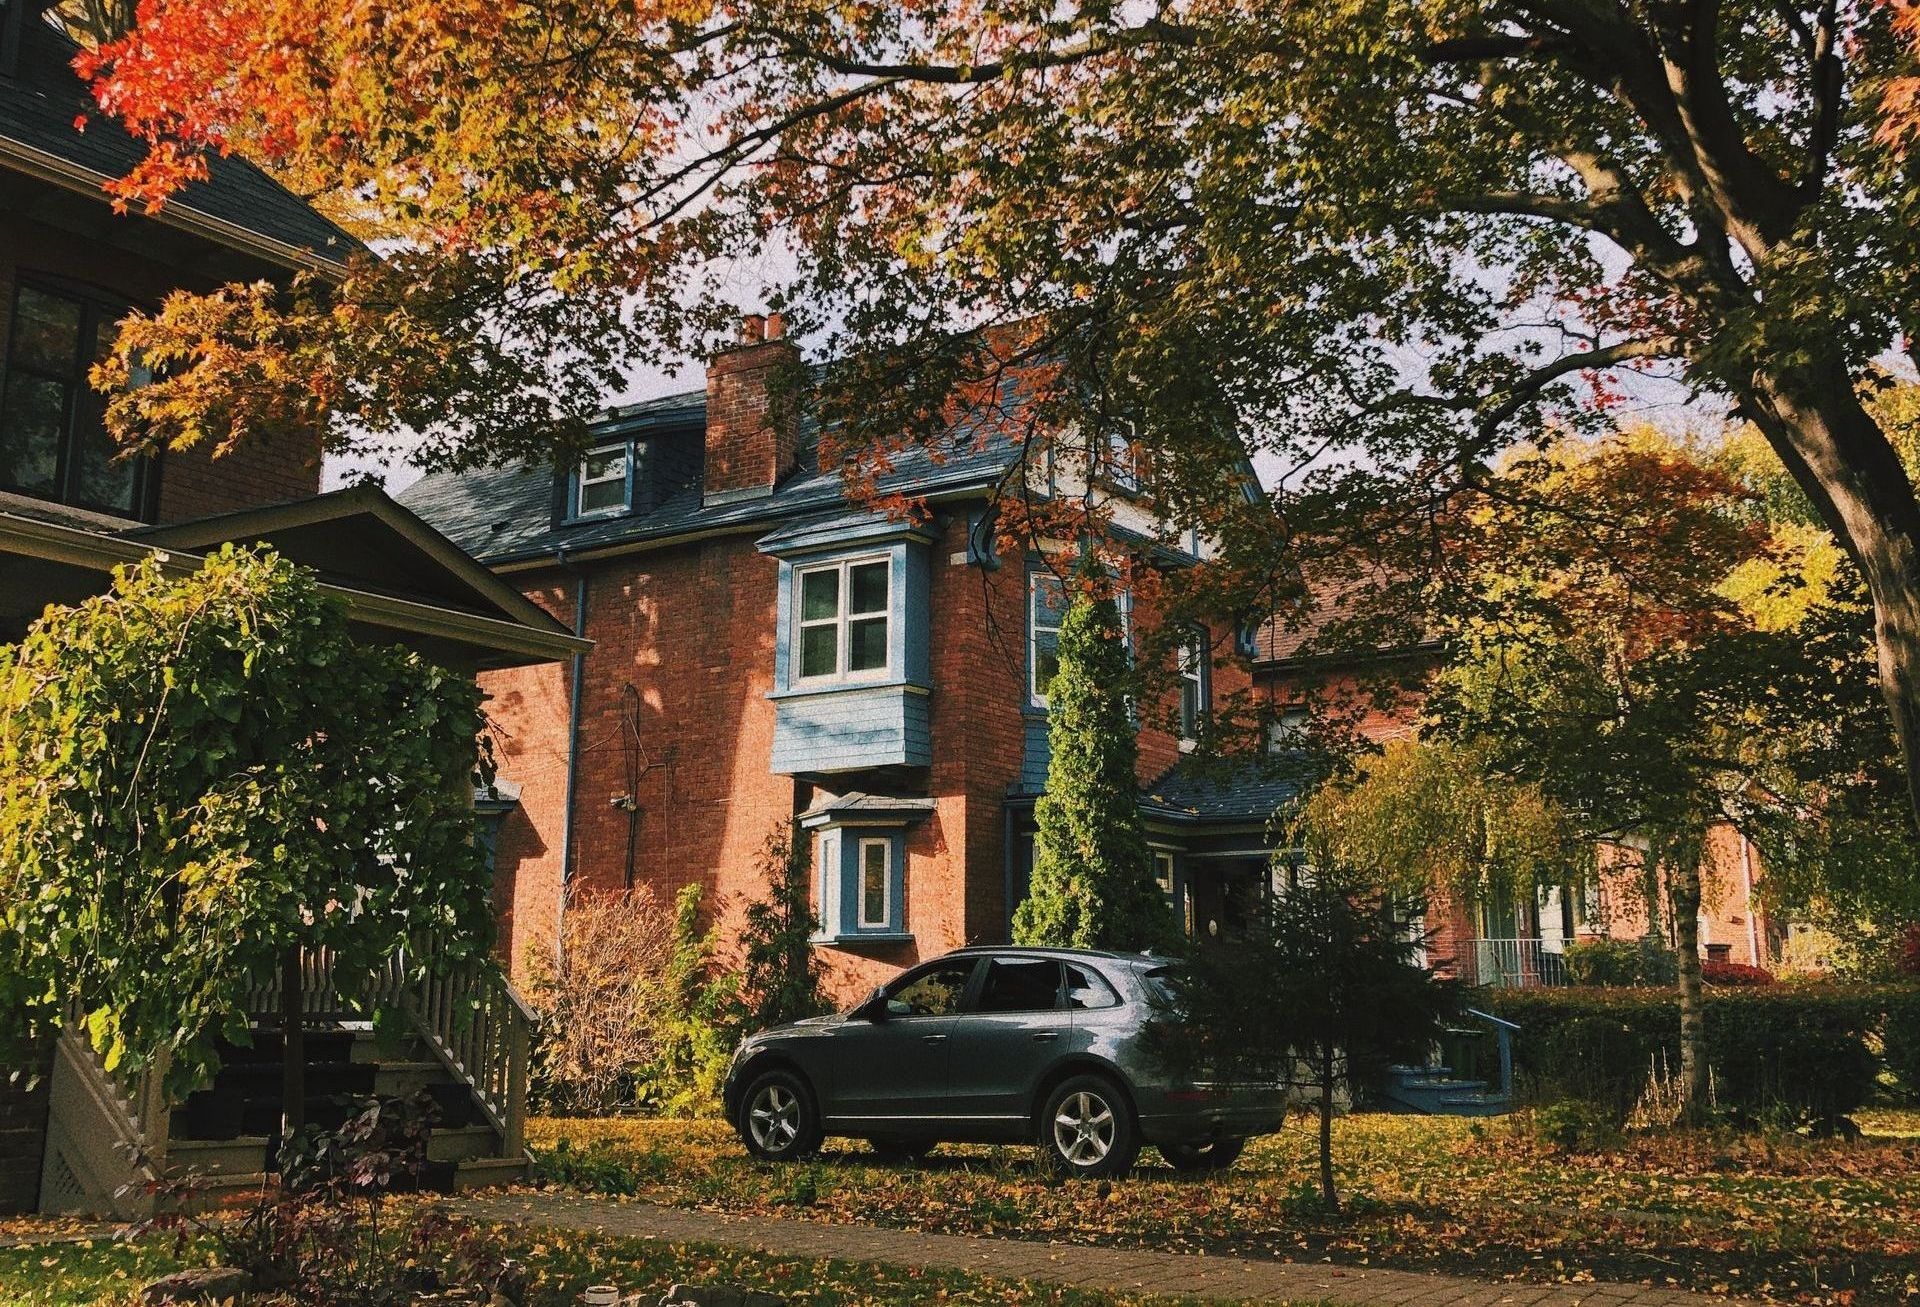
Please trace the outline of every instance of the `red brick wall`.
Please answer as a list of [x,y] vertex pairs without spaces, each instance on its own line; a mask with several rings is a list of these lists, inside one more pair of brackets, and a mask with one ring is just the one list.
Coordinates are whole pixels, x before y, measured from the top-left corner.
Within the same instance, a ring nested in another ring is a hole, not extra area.
[[[166,263],[142,257],[108,243],[86,239],[10,215],[0,214],[0,369],[4,366],[7,332],[18,281],[22,275],[67,283],[147,308],[155,307],[176,288],[205,289],[207,284]],[[318,434],[308,440],[256,443],[217,460],[206,447],[161,456],[158,520],[171,522],[313,495],[319,491],[321,470]],[[0,184],[12,184],[1,173]]]

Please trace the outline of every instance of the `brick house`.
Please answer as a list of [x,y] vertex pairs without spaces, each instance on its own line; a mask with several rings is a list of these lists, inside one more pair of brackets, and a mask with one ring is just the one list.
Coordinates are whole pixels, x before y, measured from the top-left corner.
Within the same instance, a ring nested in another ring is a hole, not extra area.
[[[757,858],[771,831],[796,817],[810,842],[830,989],[845,997],[918,960],[964,944],[1005,940],[1032,862],[1033,804],[1047,776],[1046,677],[1064,603],[1059,553],[997,558],[990,509],[1023,476],[1042,494],[1086,487],[1064,464],[1033,470],[1010,441],[962,426],[934,447],[901,454],[879,487],[924,501],[926,520],[901,521],[849,499],[838,471],[818,468],[817,435],[805,421],[782,420],[769,400],[771,379],[798,360],[777,319],[750,318],[740,341],[711,359],[704,388],[614,410],[596,425],[587,454],[571,469],[511,468],[429,475],[399,499],[594,645],[573,664],[485,674],[504,777],[518,797],[499,828],[496,865],[515,972],[552,946],[564,903],[580,893],[644,885],[662,902],[696,882],[724,924],[766,891]],[[1186,774],[1182,741],[1162,730],[1140,732],[1141,804],[1168,899],[1200,929],[1234,909],[1267,875],[1266,819],[1280,796],[1272,784],[1213,789]],[[1093,480],[1119,527],[1162,567],[1191,563],[1198,540],[1170,540],[1133,496],[1130,474],[1106,467]],[[1181,691],[1185,721],[1205,713],[1214,691],[1246,685],[1246,663],[1220,631],[1208,634],[1223,657],[1189,657]]]
[[[1341,596],[1355,592],[1351,580],[1341,590],[1323,586],[1303,615],[1279,615],[1261,624],[1252,644],[1251,675],[1255,693],[1272,707],[1279,744],[1289,732],[1311,730],[1315,716],[1338,718],[1340,726],[1375,744],[1417,736],[1428,682],[1442,664],[1440,643],[1412,635],[1356,651],[1322,638],[1332,623],[1354,615]],[[1639,939],[1647,933],[1646,885],[1636,849],[1628,845],[1602,845],[1599,882],[1591,887],[1555,886],[1515,903],[1463,903],[1438,893],[1429,904],[1430,955],[1437,965],[1472,982],[1500,985],[1562,984],[1566,975],[1561,956],[1568,942],[1596,938]],[[1709,832],[1704,904],[1699,924],[1701,947],[1708,957],[1766,967],[1779,956],[1782,924],[1770,922],[1755,893],[1761,873],[1757,851],[1745,837],[1726,825]]]
[[[70,65],[77,48],[41,19],[43,0],[0,0],[0,641],[16,641],[49,604],[75,602],[107,590],[113,567],[161,553],[171,568],[191,572],[202,554],[228,541],[263,542],[317,571],[326,590],[346,604],[356,639],[404,644],[450,667],[477,670],[533,664],[573,654],[583,643],[377,489],[321,494],[320,435],[253,443],[217,460],[202,448],[139,459],[117,458],[86,370],[129,308],[155,308],[170,291],[265,279],[283,284],[300,269],[334,276],[358,244],[243,160],[212,158],[209,175],[152,216],[115,215],[101,186],[137,161],[141,145],[106,121],[75,129],[88,97]],[[194,1168],[227,1185],[256,1182],[268,1163],[262,1120],[272,1121],[278,1100],[246,1097],[237,1120],[215,1086],[180,1103],[166,1100],[151,1077],[130,1085],[106,1073],[83,1040],[68,1034],[18,1068],[0,1067],[0,1212],[75,1210],[136,1214],[141,1198],[120,1186]],[[482,1084],[506,1049],[460,1048],[432,1031],[418,1032],[425,1079],[463,1080],[473,1089],[479,1123],[456,1142],[465,1176],[518,1173],[525,1163],[509,1128],[522,1109],[507,1075]],[[310,1046],[343,1050],[359,1036],[316,1001]]]

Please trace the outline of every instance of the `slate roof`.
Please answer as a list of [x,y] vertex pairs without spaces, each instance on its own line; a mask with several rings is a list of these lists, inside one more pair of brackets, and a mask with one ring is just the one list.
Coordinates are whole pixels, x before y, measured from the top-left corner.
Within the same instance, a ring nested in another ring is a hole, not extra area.
[[[1396,621],[1391,614],[1370,610],[1368,601],[1381,591],[1393,586],[1401,578],[1382,569],[1371,568],[1359,574],[1309,580],[1305,611],[1272,614],[1258,626],[1251,657],[1256,664],[1283,664],[1336,656],[1395,655],[1438,648],[1434,639],[1405,630],[1405,621]],[[1345,638],[1335,647],[1322,639],[1338,623]],[[1379,638],[1367,640],[1367,631],[1377,629]]]
[[[63,34],[43,22],[29,21],[22,33],[17,77],[0,77],[0,160],[23,152],[49,156],[104,180],[126,175],[144,156],[145,146],[113,121],[91,113],[84,131],[75,129],[76,117],[95,108],[85,86],[70,65],[79,47]],[[169,200],[166,210],[190,211],[338,264],[361,246],[356,240],[250,163],[237,157],[209,157],[209,180],[191,184]]]
[[862,791],[853,791],[824,803],[817,803],[799,815],[803,823],[810,819],[823,820],[830,817],[846,817],[862,815],[916,820],[931,814],[937,805],[931,797],[902,797],[870,794]]
[[1314,765],[1305,756],[1204,768],[1191,759],[1183,759],[1142,789],[1142,813],[1171,821],[1201,823],[1264,821],[1306,791],[1318,775]]
[[[564,545],[571,553],[747,525],[844,516],[850,511],[840,473],[817,468],[817,431],[802,425],[800,465],[765,497],[705,505],[697,482],[647,509],[587,522],[553,524],[554,469],[544,464],[429,474],[400,493],[399,500],[479,560],[494,565],[553,555]],[[894,469],[877,481],[880,491],[924,495],[991,486],[1015,464],[1018,449],[1004,436],[980,440],[964,425],[931,447],[915,446],[893,457]],[[610,411],[596,426],[596,435],[669,433],[683,427],[704,428],[705,391],[689,391]]]

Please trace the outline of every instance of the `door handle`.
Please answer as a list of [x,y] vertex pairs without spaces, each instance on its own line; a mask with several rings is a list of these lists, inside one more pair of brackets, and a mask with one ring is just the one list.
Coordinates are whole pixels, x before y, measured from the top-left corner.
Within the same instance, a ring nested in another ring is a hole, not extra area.
[[934,1033],[922,1035],[923,1042],[931,1044],[945,1042],[948,1037],[946,1034]]
[[1031,1039],[1035,1042],[1054,1042],[1060,1037],[1057,1031],[1038,1031],[1031,1034]]

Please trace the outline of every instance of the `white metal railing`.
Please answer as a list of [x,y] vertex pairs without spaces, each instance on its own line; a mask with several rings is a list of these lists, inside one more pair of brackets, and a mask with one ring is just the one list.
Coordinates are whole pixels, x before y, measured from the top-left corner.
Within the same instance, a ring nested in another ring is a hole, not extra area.
[[1471,941],[1463,959],[1464,980],[1469,984],[1503,988],[1554,986],[1568,984],[1562,941],[1533,938],[1482,938]]

